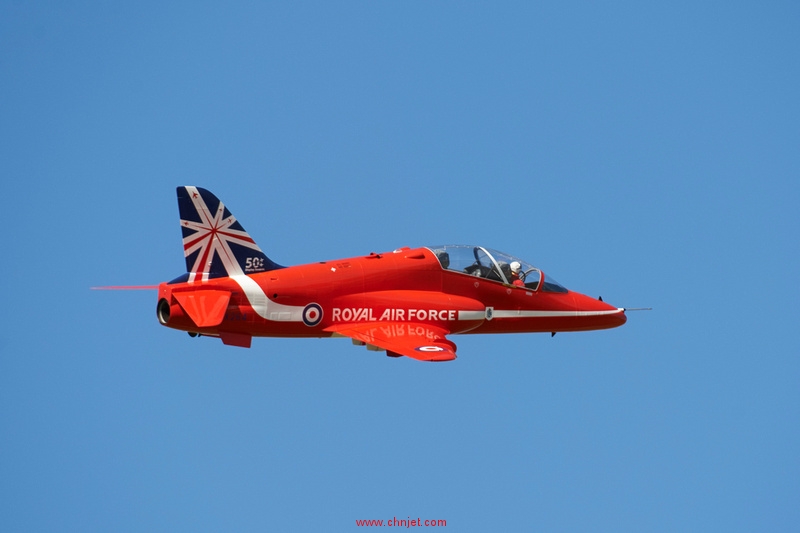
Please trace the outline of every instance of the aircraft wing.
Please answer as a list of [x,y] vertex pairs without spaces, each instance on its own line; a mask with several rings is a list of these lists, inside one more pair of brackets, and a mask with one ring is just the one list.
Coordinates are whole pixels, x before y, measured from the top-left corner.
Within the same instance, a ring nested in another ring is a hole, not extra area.
[[456,359],[456,345],[446,338],[447,330],[437,326],[396,322],[373,322],[360,324],[350,324],[326,328],[326,331],[349,337],[359,342],[387,350],[387,355],[398,356],[403,356],[422,361],[450,361]]

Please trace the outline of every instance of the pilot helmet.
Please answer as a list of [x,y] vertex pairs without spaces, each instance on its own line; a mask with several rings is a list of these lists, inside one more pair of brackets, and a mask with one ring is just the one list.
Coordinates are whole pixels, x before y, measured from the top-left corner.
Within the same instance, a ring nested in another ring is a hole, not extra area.
[[517,261],[513,261],[510,265],[511,271],[516,274],[518,274],[519,273],[521,268],[521,264]]

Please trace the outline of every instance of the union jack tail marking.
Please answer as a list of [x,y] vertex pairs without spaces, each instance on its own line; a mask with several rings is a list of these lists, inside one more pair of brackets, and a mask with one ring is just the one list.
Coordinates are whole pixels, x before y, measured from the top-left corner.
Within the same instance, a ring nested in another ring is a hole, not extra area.
[[191,186],[177,187],[177,194],[187,271],[189,275],[188,281],[199,281],[211,278],[257,273],[282,268],[267,257],[232,214],[216,196],[207,190]]

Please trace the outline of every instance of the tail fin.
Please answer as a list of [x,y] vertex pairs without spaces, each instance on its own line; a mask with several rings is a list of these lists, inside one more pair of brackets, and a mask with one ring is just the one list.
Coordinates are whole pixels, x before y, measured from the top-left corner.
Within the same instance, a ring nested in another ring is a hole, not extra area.
[[189,281],[262,272],[283,268],[269,259],[219,199],[209,191],[198,187],[184,186],[177,188],[177,192],[184,251]]

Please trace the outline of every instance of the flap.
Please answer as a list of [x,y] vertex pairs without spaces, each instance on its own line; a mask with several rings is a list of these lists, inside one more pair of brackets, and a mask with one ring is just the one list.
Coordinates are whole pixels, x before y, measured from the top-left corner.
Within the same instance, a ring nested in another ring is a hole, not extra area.
[[326,328],[327,331],[339,334],[387,350],[387,352],[405,356],[422,361],[450,361],[456,358],[456,345],[445,337],[448,331],[440,327],[431,325],[399,322],[374,322],[372,323],[348,324]]
[[212,327],[217,326],[222,323],[226,312],[231,295],[229,291],[211,290],[198,290],[189,292],[179,292],[173,293],[173,295],[195,324],[199,327]]

